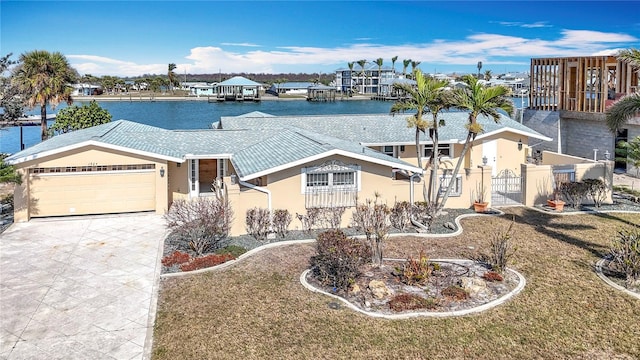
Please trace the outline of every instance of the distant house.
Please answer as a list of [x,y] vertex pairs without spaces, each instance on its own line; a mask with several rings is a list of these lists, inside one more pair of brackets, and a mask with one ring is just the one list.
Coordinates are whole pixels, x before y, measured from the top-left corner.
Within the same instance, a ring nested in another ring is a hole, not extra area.
[[215,96],[215,91],[216,83],[197,82],[199,83],[191,83],[188,87],[189,91],[189,95],[198,97],[203,96]]
[[347,93],[356,92],[362,94],[378,94],[380,90],[380,84],[397,78],[395,71],[391,66],[383,65],[380,69],[377,64],[372,62],[366,62],[363,70],[356,62],[352,70],[345,68],[336,69],[336,90],[343,93]]
[[73,96],[90,96],[99,95],[103,93],[102,87],[98,85],[89,84],[85,83],[78,84],[71,84],[73,90],[71,94]]
[[261,92],[264,91],[263,85],[254,81],[248,79],[241,76],[236,76],[221,82],[214,86],[213,91],[217,101],[233,100],[238,101],[248,100],[259,101]]
[[286,82],[282,83],[275,83],[265,92],[278,96],[282,94],[291,95],[306,95],[309,87],[314,86],[314,82]]

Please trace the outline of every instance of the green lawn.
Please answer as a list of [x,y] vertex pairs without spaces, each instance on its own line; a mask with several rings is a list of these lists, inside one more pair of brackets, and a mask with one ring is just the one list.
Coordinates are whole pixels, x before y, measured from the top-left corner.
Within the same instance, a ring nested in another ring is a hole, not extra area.
[[[287,246],[266,250],[229,268],[196,275],[162,280],[154,336],[153,359],[490,359],[556,359],[560,358],[585,359],[640,359],[640,301],[611,288],[596,276],[593,265],[604,253],[618,228],[640,223],[640,214],[630,214],[554,216],[523,208],[513,208],[506,210],[515,216],[514,239],[517,249],[512,266],[527,278],[526,288],[509,302],[479,314],[445,319],[421,318],[406,320],[387,320],[371,318],[342,307],[335,311],[328,306],[332,300],[325,296],[309,292],[298,281],[314,250],[313,244]],[[390,257],[416,256],[421,248],[431,257],[473,257],[487,249],[490,235],[499,227],[505,228],[510,221],[509,217],[476,217],[463,220],[464,234],[454,238],[434,239],[407,237],[389,239],[384,255]]]

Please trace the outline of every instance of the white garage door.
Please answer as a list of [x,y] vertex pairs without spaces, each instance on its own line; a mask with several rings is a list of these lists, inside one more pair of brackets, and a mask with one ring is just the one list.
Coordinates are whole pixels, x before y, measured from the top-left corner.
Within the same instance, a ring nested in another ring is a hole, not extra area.
[[155,183],[155,170],[150,169],[146,170],[96,172],[84,173],[78,172],[30,174],[29,195],[30,213],[32,217],[117,213],[155,210],[155,198],[156,194]]

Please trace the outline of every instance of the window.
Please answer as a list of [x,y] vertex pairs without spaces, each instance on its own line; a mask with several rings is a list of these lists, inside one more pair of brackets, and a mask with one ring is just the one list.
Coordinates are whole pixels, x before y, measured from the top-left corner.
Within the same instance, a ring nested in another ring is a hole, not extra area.
[[108,169],[109,168],[105,165],[98,165],[100,166],[96,166],[96,171],[107,171]]
[[348,186],[349,185],[355,185],[355,172],[335,172],[337,173],[332,173],[333,181],[333,185],[339,186],[344,185]]
[[306,185],[308,187],[315,187],[328,186],[329,184],[329,174],[327,173],[319,173],[317,174],[313,173],[311,174],[307,174]]
[[387,155],[394,157],[396,157],[395,148],[395,146],[382,146],[380,151]]
[[[451,191],[450,196],[461,196],[462,192],[462,177],[463,176],[459,175],[455,177],[455,182],[453,186]],[[440,176],[440,188],[439,190],[440,194],[444,194],[452,178],[452,176],[450,175]]]
[[[452,153],[453,153],[451,144],[439,144],[438,146],[439,154],[443,157],[451,157]],[[433,145],[424,145],[423,149],[423,156],[426,157],[430,157],[433,150]]]
[[302,168],[302,184],[301,188],[302,192],[305,196],[305,204],[306,208],[317,207],[350,207],[356,205],[356,201],[358,188],[360,167],[356,165],[347,165],[337,161],[331,161],[316,167]]
[[93,170],[92,166],[82,166],[80,169],[81,172],[88,172]]
[[30,170],[32,171],[31,172],[35,174],[40,173],[45,173],[45,168],[34,168]]

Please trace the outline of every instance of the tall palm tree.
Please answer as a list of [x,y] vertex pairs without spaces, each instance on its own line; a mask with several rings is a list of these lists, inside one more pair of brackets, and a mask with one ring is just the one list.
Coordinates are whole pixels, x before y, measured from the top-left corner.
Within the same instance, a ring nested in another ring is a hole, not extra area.
[[70,66],[65,56],[58,52],[51,53],[43,50],[34,50],[34,51],[23,53],[19,58],[20,63],[13,72],[13,81],[18,88],[21,95],[24,97],[26,105],[32,108],[39,104],[40,108],[41,118],[41,139],[44,140],[48,137],[47,124],[47,105],[54,107],[64,100],[70,105],[73,101],[71,95],[72,89],[70,85],[78,76],[77,72]]
[[452,174],[452,178],[446,189],[439,207],[441,209],[446,202],[455,182],[455,178],[460,170],[462,164],[472,141],[476,138],[477,134],[483,131],[482,125],[477,122],[477,117],[481,115],[493,118],[494,122],[499,122],[501,116],[497,109],[502,109],[510,115],[513,113],[514,107],[513,103],[508,97],[509,89],[503,86],[498,86],[486,87],[480,83],[477,78],[471,75],[467,75],[462,78],[467,87],[457,89],[453,94],[453,107],[469,113],[467,127],[468,133],[462,151],[459,157],[455,168]]
[[407,68],[411,62],[413,60],[409,59],[404,59],[403,62],[403,75],[406,79],[406,72]]
[[[610,131],[615,134],[627,124],[628,120],[640,113],[640,93],[634,93],[622,97],[606,110],[606,119],[607,125]],[[622,50],[617,54],[618,59],[622,60],[630,64],[636,72],[640,72],[640,50],[631,48],[633,49]]]
[[348,62],[348,67],[350,71],[349,76],[349,94],[351,93],[353,85],[353,68],[355,63],[353,62]]
[[361,80],[362,86],[362,94],[366,93],[365,92],[365,80],[364,82],[365,76],[365,70],[366,60],[363,59],[363,60],[356,61],[361,68],[360,77],[363,79]]
[[[446,89],[448,81],[439,81],[423,74],[419,69],[415,74],[416,86],[405,83],[395,83],[393,87],[404,92],[409,95],[404,99],[393,104],[390,110],[391,114],[408,111],[413,111],[417,112],[407,118],[407,126],[415,129],[415,142],[417,159],[419,168],[423,168],[422,161],[423,154],[420,147],[420,133],[426,133],[428,128],[430,138],[433,144],[433,150],[427,163],[430,169],[429,187],[428,191],[423,191],[425,200],[436,206],[438,199],[438,192],[436,191],[437,177],[437,172],[439,168],[439,159],[438,154],[439,136],[438,131],[440,122],[438,118],[439,113],[450,107],[450,98]],[[424,113],[431,113],[432,117],[431,121],[423,119]],[[426,188],[426,182],[423,182],[423,188]]]
[[391,58],[392,64],[393,73],[395,74],[395,62],[397,61],[398,57],[399,56],[395,56]]
[[484,73],[484,80],[489,81],[492,79],[492,71],[490,70],[486,70]]
[[173,86],[178,83],[177,76],[175,72],[174,71],[177,67],[175,63],[169,63],[168,66],[168,72],[167,74],[168,78],[169,88],[172,94],[174,94],[174,88]]
[[378,66],[378,87],[377,92],[378,96],[380,93],[380,89],[381,85],[380,82],[382,78],[381,71],[383,63],[383,58],[377,58],[375,62]]
[[412,70],[411,72],[413,77],[415,76],[415,72],[419,69],[416,68],[422,63],[419,61],[411,61]]

